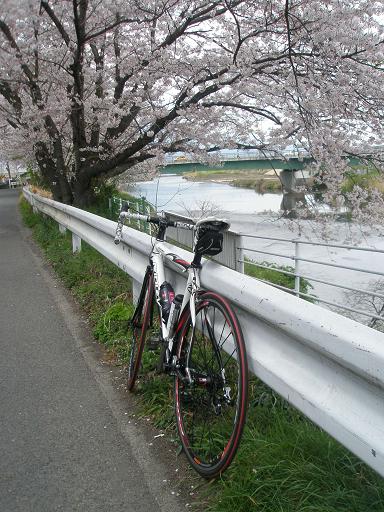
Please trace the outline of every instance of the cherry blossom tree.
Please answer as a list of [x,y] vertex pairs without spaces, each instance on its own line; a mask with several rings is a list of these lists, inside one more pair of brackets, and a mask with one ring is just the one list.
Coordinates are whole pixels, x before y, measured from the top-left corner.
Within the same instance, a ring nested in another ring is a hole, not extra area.
[[[21,157],[37,166],[56,199],[81,206],[90,202],[95,185],[145,162],[155,167],[161,164],[164,154],[182,150],[195,153],[202,158],[217,148],[281,148],[294,144],[309,150],[330,194],[339,195],[341,182],[348,167],[347,155],[365,155],[380,168],[382,153],[377,149],[373,159],[372,148],[383,142],[383,107],[384,33],[382,23],[383,1],[330,0],[135,0],[3,0],[0,18],[0,106],[1,151],[9,158]],[[370,195],[372,217],[384,210],[382,197],[378,192]],[[356,188],[352,199],[360,210],[369,202],[365,192]]]

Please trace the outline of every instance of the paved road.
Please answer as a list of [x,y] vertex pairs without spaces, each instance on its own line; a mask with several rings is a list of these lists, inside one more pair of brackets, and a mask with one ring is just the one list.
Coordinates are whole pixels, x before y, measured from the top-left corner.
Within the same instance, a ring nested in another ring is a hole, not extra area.
[[110,368],[105,368],[95,358],[95,346],[84,338],[82,323],[60,286],[51,275],[27,238],[28,233],[19,220],[16,191],[0,190],[0,512],[91,511],[168,511],[179,511],[185,506],[177,502],[163,483],[164,468],[152,457],[149,444],[128,420],[129,414],[123,412],[121,401],[111,384]]

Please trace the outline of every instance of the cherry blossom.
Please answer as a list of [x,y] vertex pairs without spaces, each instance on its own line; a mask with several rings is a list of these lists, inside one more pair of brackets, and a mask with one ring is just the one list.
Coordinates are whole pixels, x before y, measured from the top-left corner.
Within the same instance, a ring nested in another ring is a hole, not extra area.
[[[91,200],[94,186],[144,162],[158,166],[166,153],[185,151],[206,159],[214,148],[256,148],[277,150],[293,145],[306,148],[314,158],[313,164],[326,184],[328,196],[339,197],[343,177],[348,170],[348,156],[359,155],[381,170],[383,131],[383,102],[384,38],[382,1],[302,0],[133,0],[43,0],[39,3],[31,0],[3,0],[0,19],[0,125],[2,132],[0,151],[9,158],[23,159],[36,167],[52,190],[55,199],[82,206]],[[359,206],[353,209],[359,216],[370,201],[369,216],[375,211],[374,203],[382,209],[382,196],[376,192],[365,198],[357,189],[350,197]]]

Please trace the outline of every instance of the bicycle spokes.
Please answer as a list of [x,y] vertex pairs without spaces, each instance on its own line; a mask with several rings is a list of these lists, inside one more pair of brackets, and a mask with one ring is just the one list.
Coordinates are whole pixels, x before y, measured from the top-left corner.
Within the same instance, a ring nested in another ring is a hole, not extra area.
[[195,328],[190,324],[183,333],[183,346],[180,352],[181,358],[184,362],[191,379],[179,379],[178,388],[179,398],[179,417],[183,443],[198,467],[222,468],[221,460],[225,459],[227,451],[233,451],[233,440],[239,428],[238,421],[244,395],[242,388],[243,359],[239,352],[238,332],[232,320],[218,301],[204,301],[197,307]]

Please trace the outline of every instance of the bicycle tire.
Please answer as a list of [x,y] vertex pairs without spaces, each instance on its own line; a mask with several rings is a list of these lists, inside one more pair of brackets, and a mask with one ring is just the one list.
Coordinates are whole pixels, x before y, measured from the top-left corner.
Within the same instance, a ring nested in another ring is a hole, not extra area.
[[140,367],[148,329],[150,323],[153,310],[154,294],[154,284],[152,272],[147,271],[144,280],[137,306],[131,321],[132,333],[132,337],[128,370],[127,387],[129,391],[133,390],[135,385]]
[[231,463],[237,451],[245,423],[248,400],[248,370],[245,346],[241,329],[236,316],[229,304],[224,298],[213,292],[206,291],[201,294],[196,305],[196,328],[193,329],[190,311],[185,317],[181,326],[177,355],[182,373],[189,374],[193,382],[189,384],[186,378],[179,375],[175,376],[175,407],[178,431],[184,451],[192,467],[204,478],[213,478],[221,474]]

